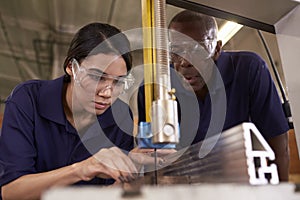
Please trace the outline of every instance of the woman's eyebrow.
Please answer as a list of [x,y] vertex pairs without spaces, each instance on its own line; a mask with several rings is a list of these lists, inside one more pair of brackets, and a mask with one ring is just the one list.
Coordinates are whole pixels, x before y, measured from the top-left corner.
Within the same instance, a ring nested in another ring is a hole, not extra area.
[[122,78],[126,77],[126,75],[116,76],[108,74],[104,72],[98,68],[90,68],[87,70],[94,72],[99,73],[97,74],[102,74],[110,76],[118,77]]
[[97,68],[88,68],[88,70],[94,72],[102,74],[107,74],[101,70]]

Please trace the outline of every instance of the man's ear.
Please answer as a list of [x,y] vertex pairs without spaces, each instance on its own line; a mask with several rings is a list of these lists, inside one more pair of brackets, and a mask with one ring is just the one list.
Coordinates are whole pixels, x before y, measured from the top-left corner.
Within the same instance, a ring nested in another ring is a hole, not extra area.
[[216,48],[216,52],[219,53],[221,52],[222,46],[222,40],[218,40],[217,43]]
[[213,57],[214,60],[217,60],[221,53],[222,47],[222,40],[218,40],[216,45],[215,54]]

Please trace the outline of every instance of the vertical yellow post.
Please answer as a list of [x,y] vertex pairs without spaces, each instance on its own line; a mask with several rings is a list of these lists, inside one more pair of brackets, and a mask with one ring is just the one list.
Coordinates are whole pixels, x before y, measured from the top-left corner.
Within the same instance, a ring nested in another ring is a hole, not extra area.
[[154,67],[155,61],[155,52],[153,36],[154,35],[153,31],[154,23],[154,1],[156,0],[142,0],[142,18],[143,34],[144,50],[143,48],[144,64],[144,78],[145,102],[145,106],[146,122],[150,122],[151,121],[150,116],[150,111],[153,99],[153,80],[155,65]]
[[[144,72],[145,104],[146,122],[151,122],[151,131],[153,135],[152,140],[152,144],[175,144],[179,142],[179,134],[178,115],[176,98],[174,94],[175,90],[171,88],[168,46],[168,41],[166,23],[166,0],[142,0],[142,16],[143,34]],[[174,148],[174,146],[170,146],[167,148]]]

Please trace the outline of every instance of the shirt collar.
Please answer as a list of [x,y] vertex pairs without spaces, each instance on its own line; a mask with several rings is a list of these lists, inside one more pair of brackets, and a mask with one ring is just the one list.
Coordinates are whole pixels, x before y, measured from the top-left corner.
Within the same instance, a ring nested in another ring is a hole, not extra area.
[[234,66],[234,64],[231,57],[228,53],[222,51],[220,56],[216,62],[217,67],[220,73],[223,80],[225,86],[231,83],[234,77],[234,70],[235,70],[233,66]]
[[208,85],[210,94],[214,94],[219,90],[226,87],[226,86],[232,82],[234,76],[232,75],[234,74],[233,72],[234,68],[230,66],[232,66],[233,65],[230,56],[228,56],[222,52],[221,53],[221,54],[217,61],[215,61],[213,74],[211,79],[210,80],[207,85]]
[[64,125],[66,122],[62,100],[64,78],[63,76],[54,80],[48,81],[47,81],[41,86],[40,91],[38,102],[38,108],[41,115],[46,118],[57,123]]

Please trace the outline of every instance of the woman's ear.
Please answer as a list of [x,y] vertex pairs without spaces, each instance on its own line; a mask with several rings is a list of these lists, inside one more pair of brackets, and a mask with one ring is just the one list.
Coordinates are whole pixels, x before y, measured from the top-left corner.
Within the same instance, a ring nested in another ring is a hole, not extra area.
[[66,70],[67,74],[71,76],[72,78],[73,75],[72,70],[72,66],[71,62],[69,62],[66,68]]

